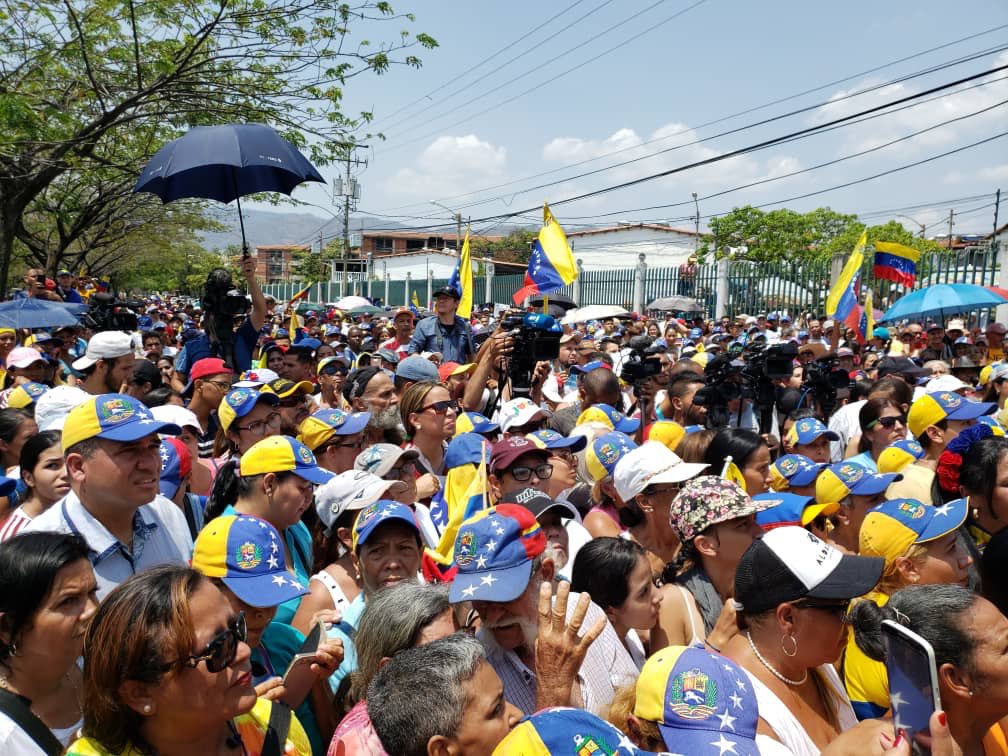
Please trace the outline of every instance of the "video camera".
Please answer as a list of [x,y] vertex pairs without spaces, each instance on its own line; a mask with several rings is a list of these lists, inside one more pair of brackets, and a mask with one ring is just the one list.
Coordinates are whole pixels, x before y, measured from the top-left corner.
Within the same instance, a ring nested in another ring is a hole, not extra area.
[[83,316],[84,323],[95,332],[108,331],[136,331],[138,327],[138,313],[143,311],[144,303],[140,301],[121,300],[111,294],[98,292],[93,294],[90,299],[88,312]]
[[222,268],[211,271],[205,284],[201,304],[204,312],[220,319],[231,318],[248,313],[252,306],[245,294],[234,286],[230,272]]
[[658,356],[660,351],[653,346],[653,339],[644,335],[634,337],[627,343],[631,353],[623,360],[620,378],[625,382],[637,386],[648,379],[662,372],[662,364]]
[[764,342],[753,342],[746,346],[741,353],[728,353],[712,359],[705,368],[706,386],[696,392],[693,402],[707,408],[707,425],[711,428],[727,427],[729,418],[728,403],[737,399],[750,399],[759,414],[761,433],[768,432],[775,398],[774,381],[788,378],[792,375],[794,361],[797,356],[797,345],[789,342],[767,347]]
[[804,367],[801,390],[803,396],[811,395],[825,417],[829,417],[836,407],[838,390],[850,387],[851,380],[847,372],[838,367],[838,361],[836,355],[829,355],[807,363]]
[[529,396],[531,389],[531,379],[537,362],[556,359],[559,354],[560,340],[563,334],[562,328],[551,316],[541,313],[514,313],[504,317],[501,324],[514,340],[514,346],[507,364],[507,374],[511,384],[513,397]]

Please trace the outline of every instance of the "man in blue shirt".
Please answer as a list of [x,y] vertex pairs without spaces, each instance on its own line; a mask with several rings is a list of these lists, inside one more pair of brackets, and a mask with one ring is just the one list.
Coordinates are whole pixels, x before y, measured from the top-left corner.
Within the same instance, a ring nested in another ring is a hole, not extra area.
[[82,303],[83,301],[81,296],[74,286],[73,276],[68,269],[63,269],[57,272],[57,293],[62,297],[63,301],[71,303]]
[[187,564],[191,555],[192,541],[182,512],[173,502],[160,495],[160,444],[158,432],[173,435],[182,432],[178,425],[156,421],[149,409],[131,396],[111,393],[94,396],[72,410],[66,417],[61,443],[70,480],[71,492],[26,526],[23,531],[50,531],[79,534],[87,541],[101,599],[116,586],[143,569],[166,563]]
[[436,352],[442,354],[442,362],[456,362],[462,365],[471,362],[475,354],[470,323],[456,314],[459,306],[460,296],[456,290],[450,287],[445,287],[434,292],[434,303],[435,315],[423,319],[417,324],[407,348],[409,353]]

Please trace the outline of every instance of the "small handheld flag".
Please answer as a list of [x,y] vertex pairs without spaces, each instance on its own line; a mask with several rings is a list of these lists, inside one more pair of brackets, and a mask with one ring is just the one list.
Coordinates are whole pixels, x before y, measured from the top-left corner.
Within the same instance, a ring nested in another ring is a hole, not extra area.
[[563,230],[550,211],[548,205],[544,204],[544,224],[533,247],[524,281],[524,286],[513,295],[514,304],[520,305],[525,298],[535,294],[547,294],[557,291],[577,278],[577,266]]
[[895,242],[875,242],[874,271],[875,277],[893,281],[902,284],[907,287],[914,287],[916,278],[917,264],[920,258],[921,252],[917,250]]
[[459,261],[453,271],[448,285],[458,293],[460,298],[457,314],[464,319],[469,319],[472,313],[473,293],[473,280],[469,236],[470,231],[467,227],[465,239],[463,243]]
[[724,465],[722,469],[720,477],[727,480],[734,482],[738,485],[745,491],[747,490],[745,478],[741,471],[734,462],[731,455],[726,456]]
[[412,291],[411,304],[414,314],[419,314],[420,304],[416,290]]
[[294,304],[303,299],[307,298],[308,295],[313,285],[314,284],[309,283],[309,284],[292,296],[290,300],[289,299],[289,304]]

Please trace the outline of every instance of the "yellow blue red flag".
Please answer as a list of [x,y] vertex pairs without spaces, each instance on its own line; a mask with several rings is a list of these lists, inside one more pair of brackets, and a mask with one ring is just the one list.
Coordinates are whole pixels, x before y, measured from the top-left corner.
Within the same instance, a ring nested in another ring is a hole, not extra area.
[[858,295],[860,287],[860,272],[864,259],[864,249],[867,243],[867,232],[863,231],[855,247],[837,279],[833,283],[826,299],[826,313],[827,317],[844,323],[854,330],[858,329],[861,317],[861,311],[858,302]]
[[548,206],[544,202],[544,224],[533,247],[524,281],[524,286],[514,294],[513,301],[518,306],[525,298],[537,294],[546,294],[557,291],[577,278],[577,265],[563,229],[552,214]]
[[920,251],[895,242],[875,242],[874,269],[875,277],[893,281],[902,284],[907,287],[914,287],[918,262],[921,255]]
[[453,271],[448,285],[459,293],[460,299],[457,314],[464,319],[469,319],[472,313],[473,295],[473,279],[469,236],[470,232],[467,227],[465,239],[463,243],[459,261]]
[[306,298],[311,289],[314,284],[310,283],[299,291],[293,295],[289,301],[289,304],[294,304],[302,299]]
[[445,502],[447,510],[447,524],[442,532],[436,553],[430,554],[436,561],[444,565],[452,564],[455,538],[462,523],[475,514],[492,506],[488,484],[486,442],[479,465],[465,464],[452,468],[448,471],[444,491]]

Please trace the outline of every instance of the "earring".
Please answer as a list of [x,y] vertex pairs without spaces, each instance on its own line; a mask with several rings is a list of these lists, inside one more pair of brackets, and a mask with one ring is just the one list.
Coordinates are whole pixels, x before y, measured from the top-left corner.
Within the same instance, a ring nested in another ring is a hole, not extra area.
[[[792,657],[796,656],[798,649],[798,644],[796,638],[791,634],[781,637],[781,644],[783,653],[788,657]],[[784,640],[789,638],[793,645],[790,653],[785,646]]]
[[143,708],[143,712],[146,716],[147,715],[151,714],[152,710],[152,706],[149,704],[144,704]]

